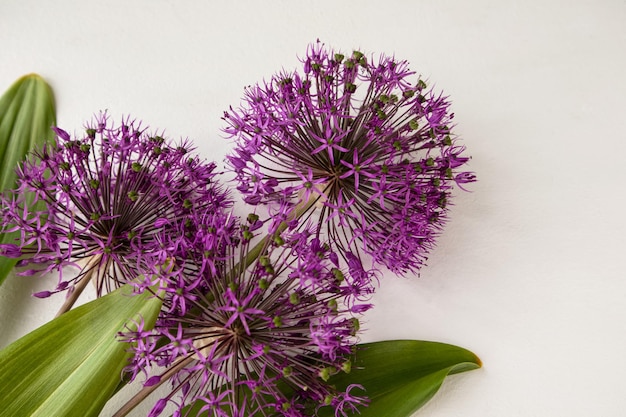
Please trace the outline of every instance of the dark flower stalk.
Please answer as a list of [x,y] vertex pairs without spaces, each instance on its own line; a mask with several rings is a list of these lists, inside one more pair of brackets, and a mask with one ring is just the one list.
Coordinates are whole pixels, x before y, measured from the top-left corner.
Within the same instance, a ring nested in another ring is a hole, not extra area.
[[359,51],[346,55],[334,52],[318,42],[310,46],[303,60],[303,72],[278,73],[269,82],[246,88],[243,107],[225,112],[226,133],[237,142],[236,150],[228,158],[237,176],[240,190],[249,204],[276,203],[284,205],[316,200],[319,229],[343,252],[364,253],[371,255],[376,264],[382,264],[398,274],[417,270],[423,263],[446,219],[453,186],[475,181],[473,174],[461,170],[468,160],[452,131],[452,118],[447,97],[430,89],[422,79],[413,80],[407,62],[384,56],[369,58]]
[[[123,416],[155,386],[171,378],[173,390],[156,404],[149,416],[158,416],[169,401],[177,405],[175,416],[185,416],[185,406],[200,400],[209,416],[262,415],[305,416],[319,407],[330,406],[339,415],[366,400],[353,394],[356,386],[340,393],[326,382],[336,372],[350,372],[350,359],[359,331],[358,316],[371,307],[366,301],[372,290],[372,277],[354,257],[346,269],[338,269],[337,256],[305,227],[300,232],[275,234],[263,251],[253,253],[254,261],[250,263],[251,239],[260,222],[256,215],[250,215],[246,223],[239,226],[220,216],[202,216],[196,225],[200,237],[187,250],[186,265],[179,267],[183,275],[193,272],[187,282],[193,284],[179,287],[179,295],[184,298],[185,309],[168,305],[153,330],[139,330],[121,335],[133,346],[134,358],[129,369],[133,378],[157,365],[166,369],[161,375],[147,378],[145,391],[119,411],[116,417]],[[206,265],[205,251],[215,251],[216,247],[223,248],[225,256],[214,258],[211,265]],[[217,232],[215,224],[229,225]],[[182,303],[171,298],[165,304]]]
[[[227,195],[216,182],[215,164],[204,162],[189,153],[193,149],[187,141],[173,144],[158,134],[149,134],[142,124],[126,117],[119,126],[113,125],[105,113],[100,113],[86,128],[84,136],[73,138],[65,131],[55,127],[57,136],[54,143],[35,153],[19,170],[18,189],[10,196],[2,197],[1,227],[6,231],[20,230],[20,242],[0,248],[3,255],[24,257],[19,264],[35,266],[20,273],[27,276],[39,272],[59,271],[59,281],[55,289],[34,294],[41,298],[66,289],[74,290],[61,312],[69,308],[87,282],[95,280],[98,296],[132,280],[142,273],[155,269],[155,265],[146,264],[143,254],[163,252],[165,243],[158,238],[164,224],[158,220],[165,218],[185,224],[185,220],[197,211],[218,210],[231,205]],[[66,280],[62,268],[67,265],[77,266],[81,271],[75,276]],[[29,205],[23,197],[26,191],[35,193],[35,202]]]

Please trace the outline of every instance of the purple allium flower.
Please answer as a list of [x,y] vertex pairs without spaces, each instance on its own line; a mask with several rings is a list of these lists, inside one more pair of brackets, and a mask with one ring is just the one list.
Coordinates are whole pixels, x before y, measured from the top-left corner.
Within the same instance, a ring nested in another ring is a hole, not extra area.
[[[231,229],[223,235],[226,257],[215,261],[211,267],[203,267],[203,280],[183,289],[188,307],[182,316],[177,308],[166,308],[151,332],[143,329],[121,334],[122,338],[134,345],[134,357],[128,369],[133,378],[142,373],[148,374],[151,370],[146,361],[165,369],[162,375],[149,377],[144,384],[150,387],[172,376],[172,392],[158,402],[150,415],[158,416],[167,400],[175,403],[179,409],[174,415],[184,415],[183,407],[199,400],[205,412],[216,417],[261,415],[308,416],[318,407],[329,406],[339,415],[366,401],[353,388],[341,393],[326,382],[334,373],[350,371],[350,356],[355,346],[359,329],[358,315],[370,307],[366,300],[372,292],[371,277],[358,263],[343,271],[332,261],[337,257],[308,230],[277,236],[258,254],[250,246],[250,231],[259,220],[252,214],[234,235]],[[191,257],[187,261],[201,264],[204,260]],[[197,230],[214,229],[198,223]],[[189,255],[202,252],[202,244]],[[246,261],[252,255],[254,262]]]
[[[202,161],[189,153],[193,149],[185,140],[175,145],[158,134],[149,134],[140,122],[126,118],[116,127],[105,113],[101,113],[87,126],[84,136],[73,138],[64,130],[56,128],[56,141],[31,156],[18,171],[18,187],[15,192],[2,198],[1,228],[20,231],[22,237],[17,245],[0,248],[6,254],[26,257],[19,263],[41,265],[23,273],[58,270],[67,265],[79,266],[80,274],[66,281],[61,274],[55,292],[74,287],[83,280],[95,279],[98,295],[118,287],[152,267],[146,264],[141,254],[161,251],[164,242],[158,238],[163,227],[161,219],[182,222],[197,211],[218,210],[230,205],[227,195],[216,182],[215,164]],[[35,202],[31,203],[23,196],[29,191],[35,194]],[[47,296],[54,292],[43,292],[39,296]]]
[[[195,299],[198,286],[202,286],[206,280],[216,276],[224,267],[224,263],[228,258],[229,247],[237,244],[239,231],[234,217],[225,211],[209,209],[204,212],[197,212],[184,218],[164,220],[161,228],[155,236],[161,244],[159,250],[141,253],[146,265],[153,265],[150,273],[144,275],[144,280],[134,283],[140,292],[149,288],[153,291],[160,291],[166,301],[163,306],[172,314],[184,315],[191,300]],[[251,233],[250,229],[255,230],[259,226],[250,224],[245,227],[245,233]],[[261,223],[257,219],[254,223]]]
[[419,269],[446,219],[452,187],[476,180],[472,173],[460,171],[468,160],[452,131],[452,118],[447,97],[431,89],[409,69],[407,62],[384,56],[369,58],[359,51],[344,55],[327,48],[319,42],[309,47],[303,62],[303,72],[278,73],[268,82],[246,88],[243,107],[225,112],[226,133],[237,141],[236,149],[228,158],[247,202],[252,204],[287,201],[305,206],[316,201],[319,212],[319,225],[339,247],[357,253],[364,252],[371,255],[375,261],[398,273]]

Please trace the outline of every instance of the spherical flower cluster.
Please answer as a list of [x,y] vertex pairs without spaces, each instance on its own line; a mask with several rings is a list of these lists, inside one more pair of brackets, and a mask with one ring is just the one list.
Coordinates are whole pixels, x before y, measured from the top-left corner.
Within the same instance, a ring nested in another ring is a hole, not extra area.
[[[202,281],[183,288],[181,294],[186,300],[187,309],[184,315],[178,308],[166,308],[153,329],[122,333],[122,338],[133,345],[134,356],[129,370],[133,378],[142,373],[148,374],[154,365],[166,368],[162,374],[148,378],[144,384],[151,386],[171,377],[173,391],[155,404],[150,416],[158,416],[169,401],[177,405],[176,416],[184,415],[184,407],[198,401],[207,415],[218,417],[261,415],[309,416],[315,408],[330,406],[338,416],[367,401],[355,394],[362,387],[352,386],[345,391],[338,391],[326,382],[333,374],[350,371],[350,356],[353,352],[359,329],[358,315],[370,308],[367,300],[372,291],[371,276],[356,260],[346,269],[338,268],[336,255],[307,229],[291,234],[277,235],[258,252],[250,247],[250,231],[259,220],[252,215],[246,224],[240,226],[234,235],[231,230],[222,237],[227,256],[206,267],[199,266],[206,260],[189,256],[187,262],[196,263],[193,276],[200,270],[204,271]],[[206,239],[199,239],[199,250],[189,251],[189,255],[202,253]],[[197,230],[214,229],[198,223]]]
[[376,262],[398,273],[417,270],[422,264],[445,220],[453,186],[473,181],[473,174],[461,170],[469,158],[462,155],[464,150],[452,132],[452,114],[446,97],[430,88],[419,78],[415,80],[407,62],[384,56],[369,58],[357,50],[347,55],[334,52],[318,42],[310,46],[303,60],[303,71],[276,75],[268,82],[246,88],[243,107],[225,112],[226,133],[237,142],[235,151],[228,158],[247,202],[252,204],[289,201],[299,206],[319,207],[319,224],[330,240],[346,251],[369,253]]
[[[197,211],[218,211],[230,205],[230,201],[216,181],[215,165],[190,154],[191,146],[185,141],[175,144],[158,134],[150,134],[139,122],[126,118],[119,126],[112,123],[106,113],[100,113],[87,126],[83,136],[73,138],[62,129],[55,128],[56,140],[35,153],[19,169],[18,188],[13,194],[2,198],[1,229],[21,232],[19,243],[4,245],[0,250],[4,255],[25,256],[20,265],[35,265],[21,274],[57,270],[60,274],[57,289],[34,294],[41,297],[66,289],[85,285],[87,281],[95,280],[98,295],[118,287],[150,269],[141,254],[163,251],[164,242],[160,237],[164,224],[158,219],[166,218],[183,222]],[[63,278],[62,267],[67,265],[79,266],[81,273],[68,279]]]

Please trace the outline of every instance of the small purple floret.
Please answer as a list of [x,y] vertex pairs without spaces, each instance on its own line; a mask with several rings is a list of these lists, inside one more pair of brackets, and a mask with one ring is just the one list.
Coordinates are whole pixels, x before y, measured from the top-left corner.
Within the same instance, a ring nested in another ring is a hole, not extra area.
[[14,244],[0,244],[0,255],[3,256],[11,258],[17,258],[21,256],[22,252],[18,246]]
[[37,292],[32,294],[34,297],[39,298],[45,298],[50,297],[53,293],[49,291],[40,291],[42,292]]

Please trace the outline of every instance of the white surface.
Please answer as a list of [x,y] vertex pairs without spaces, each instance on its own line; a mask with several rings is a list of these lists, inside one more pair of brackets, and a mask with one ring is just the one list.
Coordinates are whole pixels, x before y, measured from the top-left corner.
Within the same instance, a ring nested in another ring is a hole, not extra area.
[[[623,416],[625,411],[624,378],[626,371],[626,281],[623,267],[626,245],[624,180],[626,176],[626,1],[391,1],[341,2],[323,1],[216,2],[194,1],[3,1],[0,5],[0,91],[24,73],[38,72],[48,80],[56,92],[59,126],[78,131],[93,112],[107,108],[116,118],[129,113],[154,127],[166,128],[170,136],[194,138],[204,156],[220,161],[231,145],[220,134],[222,110],[239,103],[244,86],[261,80],[282,68],[293,69],[309,43],[319,38],[335,48],[394,53],[451,95],[458,125],[456,129],[473,157],[470,168],[479,176],[471,194],[457,193],[451,221],[421,278],[384,280],[367,323],[366,341],[400,338],[436,340],[462,345],[476,352],[484,362],[483,369],[449,379],[433,401],[415,415],[421,417],[482,417]],[[12,279],[0,289],[0,346],[50,319],[61,300],[32,300],[27,295],[48,285],[39,279]],[[102,414],[108,417],[115,409],[114,404]]]

